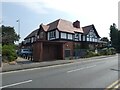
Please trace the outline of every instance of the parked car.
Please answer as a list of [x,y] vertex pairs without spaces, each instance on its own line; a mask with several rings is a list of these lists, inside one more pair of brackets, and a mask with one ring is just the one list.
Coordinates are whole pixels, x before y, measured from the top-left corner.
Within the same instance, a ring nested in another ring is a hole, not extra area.
[[32,50],[27,48],[23,48],[25,49],[21,49],[18,51],[18,55],[22,56],[20,57],[28,56],[32,55]]

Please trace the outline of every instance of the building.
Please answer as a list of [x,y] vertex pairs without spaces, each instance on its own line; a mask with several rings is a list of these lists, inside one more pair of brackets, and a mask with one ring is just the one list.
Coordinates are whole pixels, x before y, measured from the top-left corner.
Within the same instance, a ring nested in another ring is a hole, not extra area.
[[23,44],[22,45],[23,47],[32,48],[33,50],[33,60],[36,61],[52,60],[61,59],[65,59],[65,57],[70,57],[71,60],[77,51],[79,52],[80,49],[91,49],[95,50],[99,43],[100,37],[94,25],[90,25],[83,27],[80,26],[80,21],[71,22],[66,20],[60,19],[57,20],[46,25],[42,24],[40,24],[39,28],[30,33],[24,40]]

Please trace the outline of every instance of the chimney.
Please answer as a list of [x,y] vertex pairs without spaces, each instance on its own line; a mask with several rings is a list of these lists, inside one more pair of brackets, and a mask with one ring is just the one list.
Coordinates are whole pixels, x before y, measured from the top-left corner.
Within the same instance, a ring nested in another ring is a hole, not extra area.
[[80,28],[80,21],[76,20],[77,21],[73,22],[73,27],[78,28]]

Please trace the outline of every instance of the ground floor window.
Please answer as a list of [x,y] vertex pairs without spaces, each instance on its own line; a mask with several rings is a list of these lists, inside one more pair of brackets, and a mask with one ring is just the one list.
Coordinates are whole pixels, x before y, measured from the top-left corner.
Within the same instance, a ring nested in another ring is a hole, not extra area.
[[70,57],[70,51],[72,50],[68,49],[66,50],[65,51],[65,57]]

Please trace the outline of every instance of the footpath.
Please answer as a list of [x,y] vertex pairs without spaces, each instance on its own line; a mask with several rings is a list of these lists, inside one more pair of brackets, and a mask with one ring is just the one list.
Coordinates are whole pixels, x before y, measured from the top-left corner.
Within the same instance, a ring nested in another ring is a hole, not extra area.
[[27,69],[34,68],[43,67],[55,65],[65,64],[77,62],[91,60],[96,59],[100,59],[114,56],[116,55],[108,55],[106,56],[99,56],[87,58],[83,58],[70,60],[62,60],[48,61],[39,62],[35,62],[22,58],[19,57],[16,62],[17,63],[12,64],[14,63],[7,64],[9,63],[2,63],[2,72],[6,72],[18,70]]

